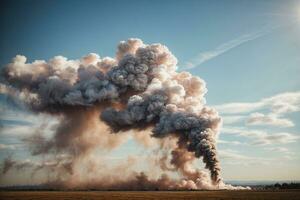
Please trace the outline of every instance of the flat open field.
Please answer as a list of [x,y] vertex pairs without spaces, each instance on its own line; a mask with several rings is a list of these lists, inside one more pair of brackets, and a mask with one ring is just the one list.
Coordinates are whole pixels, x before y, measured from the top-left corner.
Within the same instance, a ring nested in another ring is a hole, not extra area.
[[17,200],[21,199],[28,200],[42,200],[46,199],[61,200],[94,200],[99,199],[110,200],[114,199],[121,200],[128,200],[161,199],[179,199],[194,200],[198,199],[221,200],[237,199],[254,200],[261,200],[265,199],[272,200],[281,200],[285,199],[290,200],[300,200],[300,190],[283,190],[279,191],[160,191],[162,192],[154,191],[129,191],[131,192],[123,191],[101,191],[97,192],[83,191],[68,191],[64,192],[48,191],[24,192],[23,191],[11,192],[0,192],[0,200]]

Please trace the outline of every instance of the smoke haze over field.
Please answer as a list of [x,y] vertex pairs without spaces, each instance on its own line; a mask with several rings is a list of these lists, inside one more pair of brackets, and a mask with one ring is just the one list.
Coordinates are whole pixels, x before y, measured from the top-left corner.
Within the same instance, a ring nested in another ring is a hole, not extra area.
[[[101,57],[94,53],[89,54],[78,60],[70,60],[61,56],[56,56],[48,61],[38,60],[27,64],[25,56],[17,55],[3,70],[3,78],[1,86],[1,92],[15,99],[35,113],[44,113],[58,119],[59,123],[50,128],[55,132],[51,137],[47,137],[41,130],[24,139],[30,148],[32,155],[36,156],[53,155],[53,160],[48,160],[41,163],[18,161],[9,156],[4,162],[2,171],[3,175],[11,169],[21,169],[30,168],[33,174],[37,171],[43,169],[50,171],[56,178],[45,183],[52,187],[78,188],[123,189],[236,189],[222,182],[220,165],[216,146],[216,142],[221,124],[221,119],[213,108],[206,106],[204,96],[207,91],[203,80],[186,72],[176,72],[177,59],[166,46],[159,44],[146,45],[139,39],[134,38],[119,42],[115,58]],[[101,158],[93,155],[94,150],[98,148],[102,149],[101,154],[117,148],[129,138],[128,134],[143,145],[145,149],[153,149],[154,154],[146,159],[139,157],[131,157],[113,167]],[[137,172],[131,169],[137,163],[145,161],[156,167],[160,173]],[[209,173],[196,167],[192,162],[197,158],[201,158]],[[122,177],[116,176],[115,172],[120,170],[124,173]],[[177,177],[168,175],[169,172],[177,172]],[[93,174],[92,179],[88,174]]]

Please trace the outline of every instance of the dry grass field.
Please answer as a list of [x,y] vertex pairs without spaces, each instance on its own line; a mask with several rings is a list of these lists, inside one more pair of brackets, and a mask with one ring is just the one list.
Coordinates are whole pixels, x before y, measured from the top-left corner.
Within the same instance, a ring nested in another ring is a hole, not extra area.
[[6,192],[0,192],[0,199],[3,200],[45,200],[47,199],[58,200],[110,200],[114,199],[119,200],[140,200],[149,199],[153,200],[160,199],[173,199],[177,200],[181,199],[190,200],[202,199],[217,200],[239,200],[237,199],[247,200],[300,200],[300,190],[282,190],[278,191],[163,191],[159,192],[155,191],[129,191],[131,192],[123,191],[102,191],[96,192],[82,191],[68,191],[64,192],[50,191],[22,192],[24,191]]

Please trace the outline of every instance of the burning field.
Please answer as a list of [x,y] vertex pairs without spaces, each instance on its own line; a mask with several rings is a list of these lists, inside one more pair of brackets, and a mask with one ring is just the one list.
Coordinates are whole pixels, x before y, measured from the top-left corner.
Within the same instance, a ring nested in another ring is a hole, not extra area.
[[[158,190],[184,190],[249,189],[225,184],[222,180],[221,171],[216,142],[222,122],[216,110],[207,106],[204,97],[207,90],[204,82],[201,78],[192,76],[189,72],[176,72],[177,59],[163,44],[145,44],[139,39],[129,39],[118,44],[115,58],[106,57],[102,58],[96,54],[92,53],[77,60],[70,60],[61,56],[56,56],[48,61],[40,60],[28,63],[25,56],[17,55],[3,70],[3,78],[1,85],[1,92],[9,96],[18,105],[27,109],[36,114],[45,115],[57,119],[57,123],[51,127],[53,134],[45,135],[43,131],[43,126],[24,141],[34,157],[43,158],[41,162],[15,160],[13,156],[7,157],[4,161],[2,171],[3,175],[13,169],[22,169],[31,170],[32,176],[39,171],[46,170],[50,179],[43,184],[50,188],[69,189]],[[153,153],[145,157],[130,156],[113,166],[104,158],[109,151],[117,148],[131,137],[145,148]],[[148,168],[143,171],[134,170],[134,166],[141,163],[147,163]],[[202,159],[205,169],[202,169],[193,162],[197,159]]]

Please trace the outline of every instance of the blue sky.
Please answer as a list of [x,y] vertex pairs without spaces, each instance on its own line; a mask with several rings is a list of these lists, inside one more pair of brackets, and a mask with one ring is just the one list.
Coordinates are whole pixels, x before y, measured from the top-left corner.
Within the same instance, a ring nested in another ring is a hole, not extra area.
[[[35,1],[24,0],[20,1],[3,1],[0,12],[0,25],[1,29],[0,44],[0,65],[4,66],[17,54],[25,55],[29,62],[38,59],[43,59],[47,60],[57,55],[62,55],[73,60],[94,51],[101,56],[114,56],[118,42],[133,37],[141,38],[145,43],[161,43],[167,46],[179,60],[178,67],[200,77],[206,81],[208,90],[206,97],[207,103],[221,109],[220,113],[224,118],[224,131],[221,130],[219,147],[222,162],[224,178],[228,180],[233,179],[243,180],[256,179],[269,179],[291,180],[300,179],[299,167],[300,133],[299,97],[300,85],[300,53],[300,1],[279,0],[253,1],[234,0],[220,1],[178,1],[172,0],[157,1],[136,0],[118,1],[114,0],[108,1]],[[7,134],[5,129],[1,129],[0,143],[3,145],[0,149],[0,159],[20,149],[6,146],[21,138],[15,134]],[[30,123],[16,115],[17,109],[9,123],[2,113],[1,122],[2,127],[21,126],[32,127]],[[251,108],[242,113],[243,105],[233,105],[238,110],[232,114],[233,107],[226,109],[230,102],[246,102],[252,103]],[[292,111],[280,112],[272,109],[280,101],[296,108]],[[221,49],[221,53],[197,65],[200,56],[209,53],[215,53]],[[16,154],[25,159],[30,157],[27,153],[17,152]],[[264,134],[271,136],[278,136],[279,140],[265,139]],[[261,100],[283,94],[275,100],[265,101]],[[252,140],[260,140],[263,144],[254,144]],[[8,107],[1,97],[2,108]],[[251,39],[242,41],[245,34]],[[236,44],[229,48],[225,48],[232,43]],[[253,134],[240,134],[244,131]],[[189,68],[188,63],[192,63],[193,67]],[[255,103],[263,104],[257,107]],[[289,101],[295,97],[295,101]],[[286,97],[289,91],[290,96]],[[236,121],[232,122],[233,117]]]

